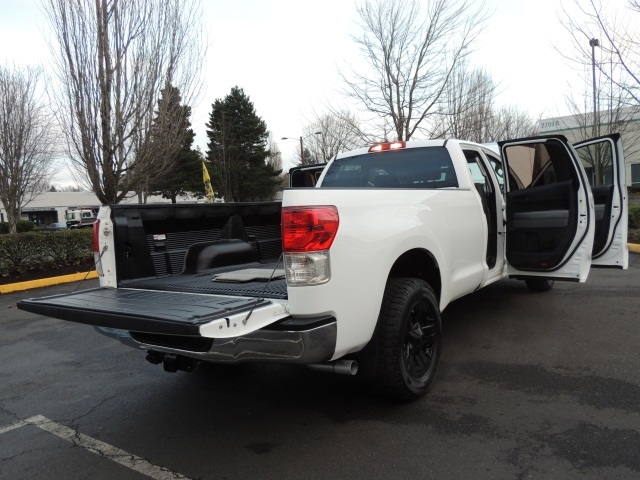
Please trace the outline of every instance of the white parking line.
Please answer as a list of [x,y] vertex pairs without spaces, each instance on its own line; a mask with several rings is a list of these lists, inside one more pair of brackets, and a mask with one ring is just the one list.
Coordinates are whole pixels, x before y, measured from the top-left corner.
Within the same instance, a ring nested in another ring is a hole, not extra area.
[[0,435],[27,425],[33,425],[77,446],[84,448],[91,452],[113,461],[137,472],[156,480],[189,480],[188,478],[180,474],[149,462],[140,457],[134,455],[88,436],[77,432],[71,428],[65,426],[52,421],[43,416],[39,415],[15,423],[5,427],[0,427]]
[[22,427],[28,424],[24,421],[20,421],[5,427],[0,428],[0,435],[21,427]]

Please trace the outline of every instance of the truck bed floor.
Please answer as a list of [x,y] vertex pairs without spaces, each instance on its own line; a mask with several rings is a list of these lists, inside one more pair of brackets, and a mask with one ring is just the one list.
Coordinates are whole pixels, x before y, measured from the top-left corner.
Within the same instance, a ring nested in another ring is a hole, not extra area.
[[[263,296],[268,298],[287,299],[286,279],[276,279],[269,282],[259,281],[241,283],[213,281],[214,275],[233,271],[241,269],[258,268],[272,271],[276,266],[276,262],[266,263],[260,263],[256,262],[240,266],[222,267],[195,274],[183,274],[158,277],[153,277],[120,282],[121,287],[152,290],[228,295],[235,295],[247,297],[259,297]],[[277,268],[282,268],[282,264]]]

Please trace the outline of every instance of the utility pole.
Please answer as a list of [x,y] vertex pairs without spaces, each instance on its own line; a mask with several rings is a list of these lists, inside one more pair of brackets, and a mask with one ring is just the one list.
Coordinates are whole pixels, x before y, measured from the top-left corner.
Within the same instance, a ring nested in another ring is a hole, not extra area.
[[592,64],[593,86],[593,138],[598,136],[597,122],[598,124],[597,105],[596,70],[595,57],[595,47],[599,45],[599,39],[592,38],[589,42],[592,49]]
[[[594,138],[598,136],[598,124],[597,101],[596,75],[595,52],[595,47],[599,45],[599,40],[594,38],[589,41],[592,51],[592,65],[593,87],[593,118],[592,137]],[[593,181],[594,185],[600,185],[601,183],[602,167],[603,169],[601,153],[598,148],[596,149],[594,161],[595,178]]]

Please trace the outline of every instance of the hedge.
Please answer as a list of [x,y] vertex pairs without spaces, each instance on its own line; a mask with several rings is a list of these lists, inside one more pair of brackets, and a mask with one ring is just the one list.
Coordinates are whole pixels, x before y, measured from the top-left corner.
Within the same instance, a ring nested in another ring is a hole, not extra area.
[[[28,232],[35,230],[39,230],[39,228],[34,225],[31,221],[20,219],[16,224],[17,233],[21,233]],[[0,234],[9,234],[9,226],[8,222],[0,222]]]
[[640,229],[640,204],[629,204],[629,229]]
[[93,255],[92,248],[92,229],[71,229],[67,230],[44,232],[34,232],[20,233],[13,235],[0,235],[0,275],[18,274],[32,270],[38,270],[56,268],[66,265],[76,265],[91,259]]

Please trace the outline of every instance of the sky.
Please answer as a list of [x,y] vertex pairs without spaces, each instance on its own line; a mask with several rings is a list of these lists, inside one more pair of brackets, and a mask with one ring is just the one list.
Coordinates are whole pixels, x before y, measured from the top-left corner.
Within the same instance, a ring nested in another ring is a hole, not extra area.
[[[263,118],[282,152],[286,169],[291,165],[300,143],[293,140],[279,141],[283,137],[297,138],[316,113],[323,113],[325,104],[341,102],[338,68],[358,61],[358,52],[350,36],[359,32],[355,3],[351,0],[323,0],[319,2],[300,0],[203,0],[203,20],[209,45],[204,73],[204,88],[199,104],[193,106],[192,124],[196,134],[196,144],[206,151],[206,123],[214,101],[227,95],[234,86],[241,86],[254,104],[257,114]],[[558,20],[559,0],[486,0],[487,8],[492,14],[476,43],[472,61],[473,66],[485,68],[499,85],[498,104],[514,105],[535,117],[549,118],[568,114],[564,96],[574,89],[585,90],[584,80],[570,67],[557,50],[568,52],[571,46]],[[48,65],[50,51],[44,36],[48,26],[36,0],[0,0],[0,62],[7,63]],[[608,5],[623,4],[624,0],[611,0]]]

